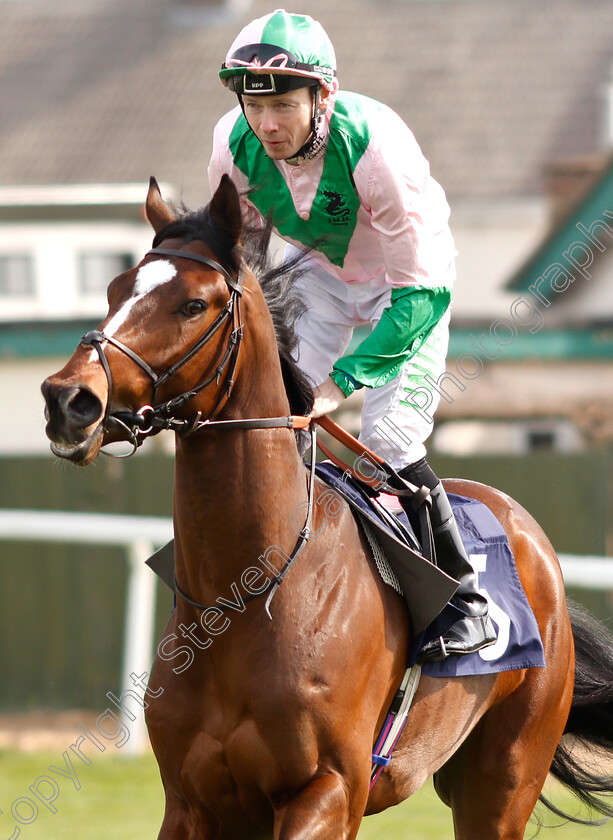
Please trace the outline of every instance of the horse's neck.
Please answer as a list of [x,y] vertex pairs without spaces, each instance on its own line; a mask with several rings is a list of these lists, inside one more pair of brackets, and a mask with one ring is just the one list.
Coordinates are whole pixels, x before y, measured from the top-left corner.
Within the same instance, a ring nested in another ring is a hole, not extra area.
[[[287,555],[292,551],[305,514],[304,503],[307,498],[306,472],[299,456],[293,431],[286,429],[230,430],[207,429],[177,442],[175,474],[175,524],[177,556],[177,573],[185,575],[191,588],[197,586],[200,591],[191,597],[209,598],[221,587],[228,587],[242,571],[272,546],[280,547]],[[224,413],[228,417],[259,417],[286,416],[289,412],[273,335],[271,348],[269,339],[261,345],[259,356],[251,350],[244,358],[257,358],[257,368],[267,373],[259,378],[245,367]]]
[[192,597],[207,599],[224,593],[239,576],[271,547],[278,547],[286,554],[291,554],[305,515],[304,503],[307,498],[306,472],[298,455],[292,431],[279,429],[255,431],[221,431],[203,441],[180,442],[177,451],[175,487],[175,530],[177,538],[177,573],[185,573]]

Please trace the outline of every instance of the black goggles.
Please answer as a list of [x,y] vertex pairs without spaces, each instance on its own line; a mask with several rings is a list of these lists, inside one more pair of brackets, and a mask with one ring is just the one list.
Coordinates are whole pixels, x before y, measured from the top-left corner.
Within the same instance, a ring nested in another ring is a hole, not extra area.
[[233,92],[239,95],[266,95],[283,94],[302,87],[319,85],[318,80],[311,77],[306,77],[276,74],[255,74],[247,73],[228,78],[228,88]]
[[[283,74],[284,70],[294,70],[325,75],[337,76],[333,68],[302,62],[291,52],[270,44],[253,44],[238,48],[227,62],[222,63],[222,71],[234,70],[239,72],[243,68],[245,72],[227,77],[228,88],[238,94],[246,93],[263,94],[284,93],[292,89],[318,83],[318,80],[311,77],[298,76]],[[271,73],[250,73],[249,70],[255,66],[271,70]]]

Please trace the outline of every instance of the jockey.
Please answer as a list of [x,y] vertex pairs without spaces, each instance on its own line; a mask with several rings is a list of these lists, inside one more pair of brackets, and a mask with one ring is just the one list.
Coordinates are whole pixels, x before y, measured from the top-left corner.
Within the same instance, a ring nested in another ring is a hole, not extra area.
[[[332,412],[356,389],[365,388],[360,439],[413,484],[430,488],[432,503],[431,517],[438,564],[461,583],[452,601],[465,614],[445,636],[422,649],[421,662],[472,652],[495,642],[496,635],[442,484],[427,463],[424,442],[431,432],[440,395],[438,383],[445,370],[455,250],[448,223],[449,209],[443,190],[430,174],[429,166],[411,132],[397,114],[377,101],[338,89],[334,48],[321,25],[310,17],[278,10],[248,24],[233,41],[219,75],[223,84],[238,96],[238,105],[218,122],[214,134],[214,146],[208,172],[212,191],[227,172],[239,189],[245,220],[256,225],[269,217],[292,257],[296,250],[307,250],[306,271],[298,284],[307,309],[298,323],[298,364],[316,385],[313,418]],[[371,324],[373,330],[357,347],[347,351],[354,327]]]

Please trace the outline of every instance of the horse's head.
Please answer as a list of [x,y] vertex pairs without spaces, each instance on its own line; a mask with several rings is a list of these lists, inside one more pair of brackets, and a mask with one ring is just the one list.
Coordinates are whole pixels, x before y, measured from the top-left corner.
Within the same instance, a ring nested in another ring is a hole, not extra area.
[[85,466],[93,461],[104,444],[118,440],[139,441],[138,432],[148,425],[153,416],[151,406],[157,409],[158,424],[162,415],[181,417],[215,415],[228,398],[236,372],[241,335],[240,304],[242,288],[240,248],[241,218],[238,194],[229,178],[224,177],[209,206],[199,213],[199,223],[210,232],[207,237],[188,236],[173,210],[164,202],[156,182],[152,178],[146,202],[146,214],[155,231],[154,246],[137,266],[112,280],[108,290],[109,314],[96,330],[86,333],[66,367],[43,382],[42,389],[46,404],[47,432],[54,455]]

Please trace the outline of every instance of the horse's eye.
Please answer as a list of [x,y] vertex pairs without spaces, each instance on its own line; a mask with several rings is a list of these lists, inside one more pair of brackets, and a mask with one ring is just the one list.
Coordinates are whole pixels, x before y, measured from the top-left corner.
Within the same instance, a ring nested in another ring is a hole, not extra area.
[[185,304],[182,310],[183,313],[188,316],[194,316],[199,315],[206,311],[207,307],[206,303],[204,301],[196,299],[197,300],[192,300]]

